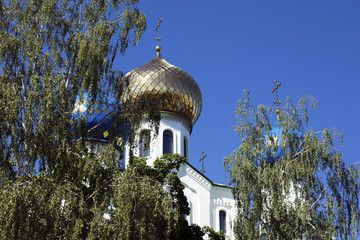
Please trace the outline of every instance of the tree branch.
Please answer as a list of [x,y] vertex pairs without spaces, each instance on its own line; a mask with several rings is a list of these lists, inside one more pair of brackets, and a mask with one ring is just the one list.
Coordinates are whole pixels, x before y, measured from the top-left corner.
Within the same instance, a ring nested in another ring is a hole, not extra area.
[[321,192],[318,198],[310,207],[311,208],[313,208],[315,204],[317,204],[321,199],[324,192],[325,192],[329,185],[327,185]]
[[315,231],[317,231],[316,227],[309,222],[305,222],[312,227]]

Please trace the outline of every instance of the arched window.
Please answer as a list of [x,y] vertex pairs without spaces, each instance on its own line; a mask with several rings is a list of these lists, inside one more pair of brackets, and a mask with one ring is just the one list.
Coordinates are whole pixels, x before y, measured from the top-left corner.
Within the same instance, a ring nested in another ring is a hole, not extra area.
[[187,142],[187,138],[185,137],[184,136],[183,143],[183,150],[184,148],[183,153],[184,153],[183,156],[184,156],[186,160],[188,160],[187,157],[187,144],[188,146]]
[[150,153],[150,131],[148,130],[142,130],[140,134],[140,139],[139,148],[140,146],[139,152],[139,156],[142,157],[149,157]]
[[173,133],[169,130],[165,130],[163,133],[163,154],[168,154],[168,153],[172,154],[173,152]]
[[224,231],[222,232],[226,233],[226,215],[225,211],[221,210],[220,212],[219,210],[219,225],[220,231]]

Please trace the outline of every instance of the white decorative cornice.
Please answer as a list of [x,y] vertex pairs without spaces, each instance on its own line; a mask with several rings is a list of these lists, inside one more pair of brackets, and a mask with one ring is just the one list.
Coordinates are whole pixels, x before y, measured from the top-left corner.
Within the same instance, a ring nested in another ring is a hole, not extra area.
[[186,175],[188,176],[196,182],[210,192],[212,183],[207,179],[200,174],[188,165],[186,164],[183,165],[183,166],[185,169]]
[[193,179],[197,182],[202,185],[204,185],[200,183],[205,183],[206,187],[204,186],[207,190],[216,191],[218,192],[219,191],[225,192],[232,195],[232,192],[234,188],[230,186],[216,183],[213,183],[211,180],[201,173],[188,162],[186,162],[186,163],[182,165],[183,171]]
[[232,207],[235,206],[234,204],[229,201],[225,201],[220,199],[213,199],[213,202],[215,205],[228,206]]
[[218,184],[213,184],[212,188],[217,191],[228,192],[232,193],[233,189],[232,187],[226,185]]
[[191,124],[186,120],[179,116],[175,114],[167,112],[161,112],[161,118],[163,119],[167,119],[173,121],[179,122],[183,124],[187,129],[190,133],[192,129],[192,128]]

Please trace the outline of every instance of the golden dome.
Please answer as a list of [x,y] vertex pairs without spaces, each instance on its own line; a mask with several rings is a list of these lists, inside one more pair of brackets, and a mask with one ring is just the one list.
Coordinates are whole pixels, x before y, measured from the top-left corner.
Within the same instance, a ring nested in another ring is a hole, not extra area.
[[128,82],[128,87],[124,94],[122,101],[125,107],[131,107],[144,100],[150,101],[160,106],[160,111],[179,115],[186,120],[192,125],[196,122],[200,115],[202,107],[202,95],[199,87],[193,78],[185,71],[173,65],[172,65],[162,58],[160,54],[161,49],[158,45],[157,49],[157,57],[146,64],[135,69],[126,74],[125,78]]

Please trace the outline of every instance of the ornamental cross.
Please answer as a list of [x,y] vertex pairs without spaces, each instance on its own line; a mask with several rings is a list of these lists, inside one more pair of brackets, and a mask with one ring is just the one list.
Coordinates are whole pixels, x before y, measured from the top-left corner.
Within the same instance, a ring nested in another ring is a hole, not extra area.
[[158,43],[159,46],[160,44],[161,39],[160,34],[160,28],[159,30],[160,26],[160,25],[163,19],[159,17],[158,18],[158,22],[156,27],[155,30],[157,32],[157,36],[156,40]]
[[277,82],[276,78],[274,81],[274,83],[275,85],[273,89],[272,88],[272,93],[276,92],[275,93],[275,95],[276,97],[274,101],[274,104],[278,106],[277,107],[278,109],[281,103],[280,99],[279,101],[278,98],[278,89],[281,85],[281,82]]
[[205,173],[206,171],[204,167],[204,161],[207,156],[208,155],[203,153],[205,152],[203,150],[201,154],[202,154],[202,155],[199,160],[201,163],[202,161],[202,167],[200,169],[201,172]]

